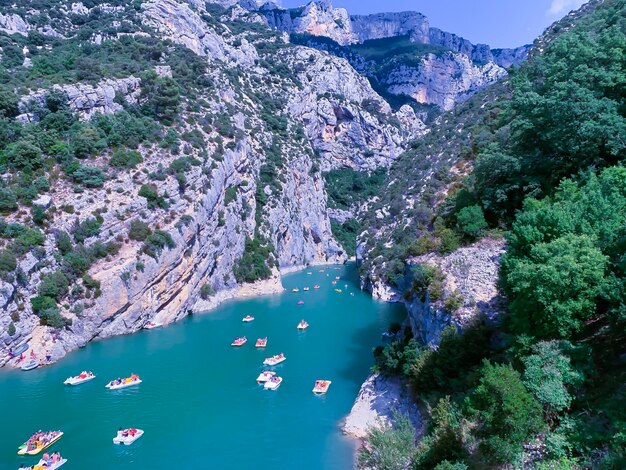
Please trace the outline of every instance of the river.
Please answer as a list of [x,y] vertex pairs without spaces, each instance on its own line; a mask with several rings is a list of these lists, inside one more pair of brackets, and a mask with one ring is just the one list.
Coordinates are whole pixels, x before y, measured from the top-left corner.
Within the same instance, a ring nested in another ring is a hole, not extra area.
[[[342,435],[339,428],[372,364],[372,347],[380,343],[381,334],[391,321],[398,321],[405,315],[401,306],[375,301],[367,294],[359,291],[355,267],[350,265],[313,268],[283,276],[284,294],[227,302],[212,312],[194,315],[178,323],[166,327],[91,343],[52,366],[30,371],[0,370],[0,470],[35,464],[38,458],[17,456],[17,448],[33,431],[59,429],[65,434],[50,450],[59,451],[69,461],[62,469],[246,469],[260,466],[278,469],[350,469],[353,465],[355,441]],[[288,360],[273,368],[285,379],[277,391],[265,390],[255,383],[265,357],[284,352]],[[144,429],[145,435],[130,446],[116,446],[111,441],[120,426]],[[144,383],[123,390],[109,391],[103,386],[110,380],[133,372],[139,374]],[[87,368],[98,376],[90,382],[74,387],[63,385],[64,379]],[[316,378],[333,380],[328,394],[322,397],[311,393]],[[239,349],[229,346],[235,337],[246,335],[249,342]],[[268,336],[268,348],[258,351],[254,346],[256,338]],[[301,333],[295,327],[304,318],[311,326]],[[251,324],[240,321],[248,313],[256,318]],[[295,287],[301,288],[299,293],[290,292]],[[334,286],[335,275],[341,277]]]

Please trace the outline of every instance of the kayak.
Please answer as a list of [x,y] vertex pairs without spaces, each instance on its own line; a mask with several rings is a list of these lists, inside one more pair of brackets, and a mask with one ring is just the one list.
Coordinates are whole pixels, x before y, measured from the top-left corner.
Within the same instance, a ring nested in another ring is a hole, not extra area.
[[260,384],[268,381],[277,374],[275,373],[277,372],[269,371],[264,371],[257,377],[256,382]]
[[72,386],[81,384],[89,381],[95,379],[96,376],[92,374],[91,375],[87,375],[79,374],[78,376],[70,377],[66,379],[63,383],[67,385],[72,385]]
[[265,348],[267,345],[267,337],[265,338],[261,338],[257,339],[255,346],[255,347],[260,348]]
[[122,379],[121,383],[115,383],[116,381],[114,380],[108,383],[105,387],[111,390],[121,389],[140,384],[143,381],[137,376],[133,377]]
[[342,290],[340,289],[335,289],[335,292],[340,293],[342,293]]
[[122,432],[126,432],[128,435],[124,436],[119,432],[113,439],[113,444],[119,444],[130,445],[138,439],[144,434],[144,431],[140,429],[134,429],[134,433],[132,433],[131,429],[127,429]]
[[316,380],[314,387],[312,391],[313,393],[318,394],[326,394],[332,382],[328,380]]
[[265,365],[274,366],[286,360],[286,357],[282,354],[278,355],[276,355],[272,357],[268,358],[265,359],[263,363]]
[[278,377],[276,376],[274,377],[273,377],[264,384],[264,389],[269,390],[274,390],[278,389],[281,384],[283,380],[282,377]]
[[38,441],[39,445],[37,445],[34,449],[28,450],[28,440],[18,448],[18,455],[35,455],[39,453],[43,450],[49,447],[60,439],[63,435],[63,431],[57,431],[55,432],[51,432],[52,438],[44,443],[43,441]]
[[25,364],[21,366],[21,370],[24,371],[29,371],[39,367],[40,363],[36,360],[32,359],[30,361]]
[[44,459],[41,459],[36,465],[32,467],[32,470],[53,470],[57,469],[62,466],[67,462],[67,459],[62,458],[60,461],[50,464],[52,465],[47,465]]
[[24,343],[13,349],[9,351],[9,355],[14,357],[19,355],[23,353],[28,350],[29,346],[28,343]]

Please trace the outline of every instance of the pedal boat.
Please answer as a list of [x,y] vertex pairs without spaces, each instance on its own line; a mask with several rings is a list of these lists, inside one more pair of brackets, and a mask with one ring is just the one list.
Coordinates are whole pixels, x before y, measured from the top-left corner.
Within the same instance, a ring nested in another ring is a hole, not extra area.
[[250,322],[254,321],[255,317],[251,316],[252,315],[248,315],[242,319],[242,322]]
[[256,348],[265,348],[267,345],[267,337],[263,338],[258,338],[255,345]]
[[264,371],[257,377],[256,381],[259,385],[266,382],[276,375],[276,372],[272,371]]
[[266,358],[263,363],[265,365],[274,366],[286,360],[286,358],[282,352],[281,354],[273,356],[269,358]]
[[237,347],[241,347],[242,346],[247,342],[247,338],[244,336],[245,337],[236,338],[231,344],[231,346]]
[[283,380],[282,377],[274,376],[264,384],[264,389],[269,390],[277,390],[280,386]]
[[76,376],[67,378],[63,383],[67,385],[71,385],[73,386],[81,384],[87,382],[96,378],[97,377],[93,374],[87,374],[89,373],[83,371],[82,373]]
[[121,383],[116,383],[114,379],[104,386],[110,390],[116,390],[125,388],[137,385],[143,382],[137,375],[133,374],[131,376],[126,378],[122,379]]
[[[130,428],[131,429],[126,429],[122,431],[118,431],[118,433],[113,439],[113,444],[119,444],[130,445],[141,437],[144,433],[144,431],[140,429]],[[126,433],[126,436],[123,434]]]
[[328,380],[316,380],[314,387],[312,391],[315,394],[326,394],[332,382]]
[[53,436],[50,440],[45,443],[41,441],[36,441],[39,443],[32,449],[28,451],[28,440],[18,448],[18,455],[35,455],[54,444],[56,442],[63,436],[63,431],[55,431],[57,432],[52,432]]
[[309,326],[309,325],[306,321],[302,320],[297,326],[297,329],[300,330],[304,330],[308,328]]

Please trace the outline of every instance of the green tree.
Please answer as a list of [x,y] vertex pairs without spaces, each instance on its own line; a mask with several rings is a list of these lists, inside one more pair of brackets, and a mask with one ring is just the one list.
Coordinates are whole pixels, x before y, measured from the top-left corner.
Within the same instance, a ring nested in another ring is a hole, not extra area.
[[415,451],[415,430],[408,417],[399,413],[394,413],[393,422],[392,426],[375,427],[371,430],[366,439],[366,444],[359,450],[358,459],[358,468],[384,470],[395,470],[407,468],[412,458]]
[[[524,369],[523,380],[525,385],[544,407],[549,416],[569,408],[572,401],[572,396],[567,387],[581,384],[584,376],[574,368],[569,357],[563,352],[561,343],[556,341],[542,341],[533,346],[531,355],[522,358]],[[572,347],[566,341],[562,345]]]
[[38,290],[39,295],[59,300],[66,294],[69,286],[69,281],[65,274],[61,272],[53,272],[44,276]]
[[468,412],[480,423],[476,434],[482,439],[480,445],[481,453],[487,461],[498,464],[512,463],[518,461],[522,448],[522,444],[530,438],[544,429],[541,407],[525,387],[518,373],[508,365],[492,364],[485,359],[481,372],[479,383],[470,395],[467,402]]
[[487,223],[485,219],[483,211],[481,207],[477,205],[462,208],[457,215],[457,230],[466,238],[472,240],[478,238],[484,231],[487,227]]
[[528,258],[519,259],[509,258],[506,264],[506,284],[513,296],[510,306],[512,326],[517,332],[534,334],[546,338],[557,337],[566,338],[581,329],[585,321],[593,317],[596,312],[596,301],[605,282],[605,274],[608,258],[594,246],[592,239],[586,236],[566,235],[551,242],[538,244],[532,247]]

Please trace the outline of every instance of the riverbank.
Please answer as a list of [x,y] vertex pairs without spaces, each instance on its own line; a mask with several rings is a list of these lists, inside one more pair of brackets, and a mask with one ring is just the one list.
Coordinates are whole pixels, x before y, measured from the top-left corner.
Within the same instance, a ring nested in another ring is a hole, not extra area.
[[[51,328],[44,326],[36,326],[22,344],[27,343],[29,347],[23,354],[24,359],[20,361],[20,356],[13,358],[8,358],[7,351],[0,360],[0,367],[20,368],[23,363],[31,358],[35,359],[42,365],[51,365],[59,361],[69,353],[85,345],[89,342],[126,334],[132,334],[142,329],[144,325],[133,325],[128,326],[126,330],[116,330],[105,335],[98,335],[83,342],[74,340],[77,339],[70,334],[59,334]],[[280,277],[286,273],[276,271],[273,276],[269,279],[243,285],[236,288],[220,291],[205,300],[199,299],[194,303],[192,311],[180,312],[176,315],[167,316],[157,314],[150,322],[163,326],[171,324],[184,318],[190,313],[208,312],[217,308],[225,301],[278,294],[284,291]]]
[[390,425],[393,421],[393,416],[396,411],[408,416],[418,433],[421,434],[422,422],[421,416],[418,408],[411,397],[407,385],[398,377],[390,377],[384,376],[379,373],[372,373],[362,385],[351,411],[345,419],[341,430],[346,434],[357,439],[363,440],[373,428],[380,428]]

